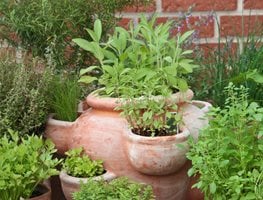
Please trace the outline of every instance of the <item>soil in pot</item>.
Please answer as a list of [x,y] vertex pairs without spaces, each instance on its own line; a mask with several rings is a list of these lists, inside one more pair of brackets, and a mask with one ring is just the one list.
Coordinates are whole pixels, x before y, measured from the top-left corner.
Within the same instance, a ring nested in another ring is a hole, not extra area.
[[143,136],[152,137],[152,132],[156,133],[154,135],[155,137],[162,136],[176,135],[177,133],[177,131],[175,131],[171,132],[166,129],[156,129],[153,131],[152,131],[149,129],[137,128],[133,128],[132,131],[134,134]]

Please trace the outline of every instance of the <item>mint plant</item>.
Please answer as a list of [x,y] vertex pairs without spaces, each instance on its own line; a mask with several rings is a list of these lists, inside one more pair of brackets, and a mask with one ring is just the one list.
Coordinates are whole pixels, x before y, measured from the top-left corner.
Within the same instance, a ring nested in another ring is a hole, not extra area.
[[192,140],[190,143],[192,147],[187,155],[192,162],[192,167],[188,172],[190,176],[195,175],[200,175],[199,181],[193,186],[202,190],[205,195],[205,199],[223,200],[234,199],[262,199],[263,193],[263,108],[254,102],[248,103],[248,90],[242,86],[237,89],[231,82],[225,90],[228,97],[225,102],[225,109],[213,108],[209,115],[210,119],[208,127],[201,131],[199,139],[196,145]]
[[[184,92],[188,89],[188,85],[185,76],[190,73],[197,67],[189,57],[193,50],[183,50],[183,45],[195,31],[189,31],[183,34],[179,34],[175,37],[170,37],[170,32],[172,28],[172,21],[167,21],[166,23],[156,24],[157,14],[149,20],[144,16],[140,18],[139,23],[135,28],[131,23],[128,31],[120,27],[115,28],[113,34],[109,36],[105,43],[101,41],[102,26],[100,20],[95,21],[93,30],[87,29],[88,33],[93,40],[92,42],[79,38],[72,40],[81,47],[92,54],[97,58],[99,65],[89,67],[80,71],[81,78],[78,82],[87,83],[97,81],[102,88],[99,94],[115,97],[119,97],[123,98],[122,105],[118,108],[127,119],[133,128],[140,129],[138,134],[149,135],[153,136],[158,135],[167,135],[167,131],[170,127],[166,121],[173,121],[175,125],[180,117],[172,115],[171,111],[177,112],[176,105],[167,103],[167,99],[171,97],[172,93],[176,91],[180,91]],[[95,70],[101,75],[98,77],[91,76],[90,73]],[[154,96],[160,96],[160,98],[154,98]],[[163,131],[165,134],[158,134]]]
[[5,135],[0,138],[0,200],[18,200],[21,198],[28,199],[31,195],[39,183],[47,179],[51,176],[58,174],[56,167],[60,162],[60,160],[51,158],[56,151],[54,144],[48,140],[44,141],[41,137],[35,136],[28,136],[28,135],[21,139],[18,133],[11,130],[9,130],[9,135]]
[[83,148],[78,148],[74,149],[71,149],[64,154],[68,156],[67,157],[64,161],[63,166],[63,170],[68,174],[75,177],[84,178],[97,176],[103,174],[104,170],[103,165],[103,161],[99,160],[92,160],[85,154],[84,153]]
[[126,178],[124,177],[120,177],[108,183],[108,182],[101,180],[95,180],[89,179],[86,183],[81,185],[81,190],[77,192],[73,193],[73,199],[76,200],[91,200],[104,199],[127,200],[152,200],[154,199],[153,192],[151,186],[144,185],[139,183],[132,182]]

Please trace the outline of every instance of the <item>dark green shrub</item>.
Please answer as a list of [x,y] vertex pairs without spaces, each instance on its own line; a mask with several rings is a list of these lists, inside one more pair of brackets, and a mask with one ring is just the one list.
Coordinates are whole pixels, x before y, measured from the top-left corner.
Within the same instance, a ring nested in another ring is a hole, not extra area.
[[[126,6],[136,4],[136,5],[148,2],[150,0],[137,1],[139,0],[96,0],[92,1],[88,0],[24,0],[17,1],[13,0],[1,0],[0,5],[0,11],[3,15],[0,19],[1,35],[11,43],[17,45],[19,45],[26,49],[30,49],[34,56],[39,56],[48,60],[51,64],[57,68],[65,68],[66,66],[78,66],[84,63],[88,55],[86,54],[79,54],[79,48],[71,44],[71,38],[80,37],[89,39],[88,35],[85,33],[84,28],[88,27],[91,28],[93,24],[94,18],[98,18],[102,19],[105,29],[104,34],[116,23],[115,12],[122,9]],[[19,38],[19,40],[11,36],[15,33]]]
[[0,70],[4,74],[1,74],[0,85],[1,90],[0,119],[0,134],[3,135],[9,128],[20,132],[18,133],[22,135],[26,134],[30,134],[34,132],[38,132],[41,127],[45,122],[48,111],[48,106],[47,102],[49,85],[52,78],[52,74],[50,69],[48,68],[42,72],[37,72],[33,66],[28,65],[28,66],[17,64],[10,62],[0,61]]
[[109,183],[102,180],[98,181],[90,179],[85,184],[81,185],[81,189],[79,192],[73,193],[73,199],[76,200],[100,200],[104,199],[125,200],[153,200],[154,198],[151,186],[147,186],[142,184],[132,182],[127,179],[127,178],[122,177],[114,180],[110,182]]

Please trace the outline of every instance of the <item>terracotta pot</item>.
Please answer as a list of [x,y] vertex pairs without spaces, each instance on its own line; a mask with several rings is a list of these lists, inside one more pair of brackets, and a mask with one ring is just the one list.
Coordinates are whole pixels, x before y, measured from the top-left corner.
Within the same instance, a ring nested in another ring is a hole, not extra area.
[[79,116],[85,112],[85,111],[89,109],[89,107],[86,101],[80,101],[78,105],[77,111],[78,115]]
[[48,119],[47,122],[45,132],[45,137],[51,139],[55,145],[56,149],[58,150],[57,153],[62,154],[64,154],[69,148],[69,146],[68,146],[71,141],[71,133],[74,122],[63,121],[61,120],[57,120],[52,117],[55,115],[51,114]]
[[[72,136],[71,133],[73,126],[76,123],[74,122],[64,121],[55,119],[54,116],[56,114],[50,114],[47,121],[46,125],[45,134],[44,134],[46,138],[50,138],[54,143],[58,154],[64,154],[68,149],[69,151],[69,144]],[[77,109],[78,116],[79,116],[89,109],[89,106],[88,106],[86,101],[80,101],[78,105],[78,111]]]
[[194,139],[196,141],[198,140],[199,132],[199,130],[203,128],[208,125],[208,121],[206,117],[205,116],[206,114],[212,106],[210,103],[202,101],[194,101],[180,105],[178,113],[179,113],[182,115],[183,121],[185,125],[188,129],[190,132],[190,134]]
[[[74,177],[69,175],[63,171],[61,171],[59,176],[60,178],[62,188],[64,195],[67,200],[72,200],[72,193],[79,191],[81,182],[86,183],[88,179],[86,178],[80,178]],[[109,181],[117,177],[116,176],[116,175],[112,173],[108,172],[107,172],[100,176],[93,177],[94,180],[104,180]]]
[[[187,143],[187,139],[190,134],[189,130],[185,127],[182,127],[179,134],[170,136],[148,137],[133,134],[129,128],[124,134],[127,138],[125,148],[126,148],[127,156],[132,166],[138,171],[145,174],[152,175],[166,175],[174,173],[180,169],[186,162],[186,157],[185,155],[189,148]],[[180,147],[176,145],[183,145]]]
[[190,177],[190,179],[189,186],[187,192],[186,200],[204,200],[204,194],[197,188],[192,188],[192,187],[196,182],[197,184],[197,182],[199,178],[199,176],[194,176]]
[[[112,172],[118,176],[125,176],[135,181],[150,184],[153,188],[157,200],[180,200],[185,198],[189,180],[187,173],[190,166],[188,162],[177,171],[171,174],[155,176],[143,174],[134,169],[127,157],[125,143],[126,145],[126,139],[124,135],[127,129],[127,122],[115,109],[118,104],[118,99],[114,98],[106,98],[97,96],[93,93],[87,97],[87,102],[90,108],[83,113],[75,122],[66,129],[63,126],[61,131],[53,127],[54,132],[51,131],[47,123],[47,129],[49,129],[47,136],[52,139],[55,144],[62,140],[65,145],[66,146],[56,145],[61,147],[60,152],[66,151],[73,148],[82,147],[92,160],[104,160],[104,166],[107,171]],[[207,124],[207,120],[202,119],[205,113],[203,109],[206,107],[206,103],[201,101],[198,105],[190,102],[193,96],[193,91],[189,91],[184,94],[176,94],[174,102],[178,104],[180,114],[182,114],[184,124],[191,134],[197,138],[200,129]]]
[[42,195],[30,198],[29,200],[51,200],[51,191],[50,187],[47,186],[49,185],[44,184],[40,184],[37,188],[37,192],[41,193]]

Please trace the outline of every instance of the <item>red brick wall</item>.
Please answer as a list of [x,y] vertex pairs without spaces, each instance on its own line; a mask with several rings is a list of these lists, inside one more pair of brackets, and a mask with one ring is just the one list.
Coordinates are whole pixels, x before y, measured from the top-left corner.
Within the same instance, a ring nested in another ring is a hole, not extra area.
[[[232,36],[245,36],[249,33],[263,34],[263,0],[153,0],[153,4],[146,7],[131,7],[126,9],[121,13],[115,14],[122,17],[120,24],[126,28],[130,21],[137,23],[140,13],[144,13],[149,16],[156,12],[157,12],[159,17],[158,21],[161,22],[171,18],[178,20],[181,19],[181,26],[177,27],[175,31],[184,31],[188,29],[193,29],[197,30],[197,42],[203,44],[216,44],[219,36],[223,37]],[[191,7],[192,7],[190,14],[186,16],[187,20],[186,21],[184,13]],[[3,46],[0,42],[0,47]]]
[[131,20],[136,24],[138,21],[139,13],[142,12],[150,16],[152,13],[157,12],[159,17],[159,21],[163,21],[169,18],[173,18],[175,19],[182,18],[182,13],[185,13],[192,6],[191,14],[187,16],[188,19],[182,23],[180,30],[192,29],[196,29],[198,33],[199,43],[216,43],[220,34],[221,37],[234,36],[245,36],[249,33],[261,34],[263,29],[263,0],[154,0],[152,5],[142,8],[127,8],[124,12],[120,14],[123,18],[120,22],[121,26],[126,26]]

